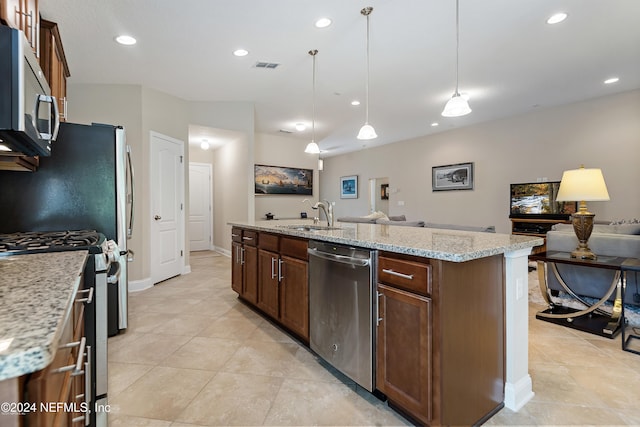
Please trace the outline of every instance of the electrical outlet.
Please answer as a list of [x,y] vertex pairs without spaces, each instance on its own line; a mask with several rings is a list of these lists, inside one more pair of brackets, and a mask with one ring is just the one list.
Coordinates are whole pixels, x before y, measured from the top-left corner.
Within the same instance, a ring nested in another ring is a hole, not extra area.
[[405,204],[405,202],[403,201],[398,201],[397,204],[399,206],[404,206]]

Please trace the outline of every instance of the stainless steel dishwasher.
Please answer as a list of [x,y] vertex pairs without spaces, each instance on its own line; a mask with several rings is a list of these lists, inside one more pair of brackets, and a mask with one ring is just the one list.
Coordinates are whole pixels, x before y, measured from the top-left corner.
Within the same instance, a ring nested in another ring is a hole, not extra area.
[[377,251],[311,240],[308,247],[309,261],[309,288],[310,346],[313,351],[344,374],[369,391],[374,390],[374,315],[377,302],[374,297]]

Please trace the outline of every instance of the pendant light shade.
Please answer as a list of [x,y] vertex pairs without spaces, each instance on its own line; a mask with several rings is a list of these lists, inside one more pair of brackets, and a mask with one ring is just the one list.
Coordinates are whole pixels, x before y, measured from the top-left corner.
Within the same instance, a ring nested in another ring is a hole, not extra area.
[[320,150],[318,145],[315,141],[315,84],[316,62],[316,56],[319,50],[311,50],[307,53],[312,56],[313,60],[312,86],[312,105],[313,103],[312,112],[312,139],[310,143],[308,143],[305,149],[305,153],[314,154],[319,154]]
[[455,91],[451,99],[447,102],[441,116],[448,117],[456,117],[463,116],[470,113],[472,111],[466,99],[461,96],[458,89],[459,75],[459,0],[456,0],[456,84]]
[[367,140],[377,138],[377,135],[374,128],[369,123],[369,16],[374,8],[371,7],[366,7],[361,10],[361,14],[365,16],[367,21],[366,32],[366,58],[367,62],[366,77],[366,118],[365,123],[360,130],[357,136],[357,139],[362,140]]

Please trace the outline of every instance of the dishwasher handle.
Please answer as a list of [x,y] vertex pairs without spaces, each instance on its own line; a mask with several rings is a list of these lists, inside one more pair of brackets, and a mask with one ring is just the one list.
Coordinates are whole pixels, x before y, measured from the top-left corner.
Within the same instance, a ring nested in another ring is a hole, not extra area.
[[316,248],[308,248],[307,251],[310,256],[316,256],[316,257],[337,262],[354,266],[363,267],[371,265],[371,260],[367,259],[357,258],[318,251]]

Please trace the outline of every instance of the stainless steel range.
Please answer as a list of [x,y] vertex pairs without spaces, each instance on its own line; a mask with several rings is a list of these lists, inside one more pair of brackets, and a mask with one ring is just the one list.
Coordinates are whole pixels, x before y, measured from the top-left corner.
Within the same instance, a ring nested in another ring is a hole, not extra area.
[[[88,408],[105,407],[107,403],[107,335],[108,311],[108,283],[117,283],[119,279],[121,258],[124,254],[113,240],[107,240],[104,235],[93,230],[75,230],[71,231],[31,232],[0,234],[0,257],[35,253],[77,250],[87,250],[89,254],[84,272],[84,290],[93,289],[93,303],[87,305],[85,315],[85,332],[87,340],[87,358],[90,359],[89,372],[91,396]],[[106,413],[96,413],[90,411],[84,425],[99,426],[107,426]]]

